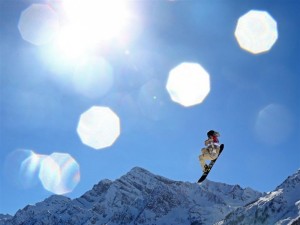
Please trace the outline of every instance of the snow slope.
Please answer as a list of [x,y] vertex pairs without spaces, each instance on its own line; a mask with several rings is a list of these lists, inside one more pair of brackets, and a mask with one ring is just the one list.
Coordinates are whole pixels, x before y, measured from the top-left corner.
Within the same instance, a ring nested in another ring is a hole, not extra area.
[[260,198],[256,201],[243,207],[239,208],[233,212],[228,215],[225,219],[217,224],[220,225],[247,225],[251,224],[254,225],[300,225],[300,169],[296,173],[289,177],[279,186],[275,190]]
[[141,168],[135,167],[129,173],[114,181],[106,180],[102,180],[89,191],[82,196],[73,200],[63,196],[52,196],[37,204],[27,206],[23,209],[18,211],[12,218],[6,218],[6,221],[0,219],[0,225],[17,225],[24,224],[29,225],[56,224],[54,225],[105,224],[117,225],[124,224],[166,224],[171,225],[194,224],[207,224],[211,225],[223,219],[226,215],[239,207],[243,206],[263,196],[263,194],[248,188],[244,189],[237,185],[229,185],[210,181],[206,181],[201,185],[194,183],[174,181],[163,177],[155,175]]

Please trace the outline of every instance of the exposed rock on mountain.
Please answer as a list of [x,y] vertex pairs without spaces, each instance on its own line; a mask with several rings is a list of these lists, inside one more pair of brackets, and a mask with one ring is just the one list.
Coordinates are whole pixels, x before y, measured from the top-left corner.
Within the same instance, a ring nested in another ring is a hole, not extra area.
[[292,225],[299,224],[300,198],[300,192],[299,171],[285,181],[272,192],[265,195],[250,188],[242,188],[238,185],[230,185],[207,180],[200,185],[195,183],[175,181],[153,174],[141,168],[136,167],[116,181],[102,180],[89,191],[80,197],[72,200],[66,197],[54,195],[37,204],[27,206],[23,209],[18,211],[13,217],[7,216],[0,217],[0,225],[38,225],[47,224],[64,225],[119,224],[170,224],[174,225],[191,224],[195,225],[205,224],[209,225],[216,224],[282,224],[288,224]]

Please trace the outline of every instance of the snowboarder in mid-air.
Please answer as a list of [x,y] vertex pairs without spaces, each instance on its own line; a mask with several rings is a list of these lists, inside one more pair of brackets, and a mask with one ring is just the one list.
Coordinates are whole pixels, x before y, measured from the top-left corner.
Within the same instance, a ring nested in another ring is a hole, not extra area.
[[[224,147],[224,145],[219,143],[218,137],[220,137],[220,135],[217,131],[211,130],[208,132],[207,133],[208,138],[209,139],[205,140],[205,145],[206,147],[201,150],[201,155],[199,155],[199,158],[200,164],[202,168],[203,173],[202,177],[198,180],[199,183],[203,181],[207,176],[212,167],[216,161],[218,157],[221,153]],[[206,160],[211,160],[211,161],[208,166],[206,163]]]

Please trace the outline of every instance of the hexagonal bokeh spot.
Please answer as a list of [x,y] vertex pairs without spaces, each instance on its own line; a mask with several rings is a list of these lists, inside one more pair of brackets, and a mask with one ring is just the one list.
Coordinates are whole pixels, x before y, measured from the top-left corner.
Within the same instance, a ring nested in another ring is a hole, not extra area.
[[88,110],[81,115],[78,123],[77,132],[82,142],[86,145],[91,147],[95,149],[100,149],[108,147],[112,145],[116,140],[120,134],[120,122],[119,118],[110,108],[106,107],[97,106],[93,106]]
[[41,45],[46,44],[53,40],[53,39],[59,30],[60,25],[59,23],[59,19],[55,11],[48,6],[43,4],[33,4],[24,10],[21,14],[18,25],[19,31],[23,39],[35,45]]
[[267,12],[263,11],[252,10],[247,13],[239,18],[237,24],[235,32],[235,36],[241,48],[254,54],[265,52],[271,49],[278,37],[277,24],[276,22]]
[[295,122],[293,117],[289,109],[283,105],[278,104],[274,103],[271,103],[260,110],[257,116],[255,124],[255,130],[258,138],[263,142],[267,144],[273,145],[277,145],[287,140],[292,134],[293,129]]
[[42,161],[39,173],[39,178],[44,188],[49,191],[56,194],[63,194],[71,192],[78,184],[80,180],[80,172],[79,165],[73,157],[68,154],[64,153],[59,153],[55,152],[48,156]]
[[167,83],[166,88],[172,100],[186,107],[192,106],[197,104],[202,103],[209,93],[210,91],[210,76],[202,66],[196,63],[182,63],[177,66],[170,71]]

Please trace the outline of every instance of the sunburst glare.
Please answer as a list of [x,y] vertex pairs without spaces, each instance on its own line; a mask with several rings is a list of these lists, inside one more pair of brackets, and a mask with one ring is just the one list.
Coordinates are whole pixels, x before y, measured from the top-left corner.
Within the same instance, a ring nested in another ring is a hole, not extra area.
[[114,0],[110,1],[102,0],[62,0],[62,6],[66,16],[66,20],[56,41],[56,46],[60,52],[68,57],[78,56],[92,50],[97,46],[101,45],[107,41],[122,36],[122,32],[126,30],[129,26],[131,18],[131,13],[125,1],[118,1]]
[[101,97],[109,91],[113,84],[114,79],[113,74],[113,69],[109,63],[104,58],[96,57],[84,60],[76,67],[74,75],[72,77],[72,82],[75,90],[85,96],[93,98],[97,97]]

